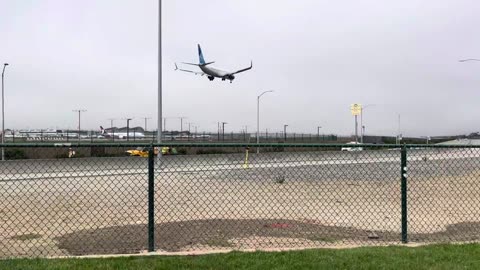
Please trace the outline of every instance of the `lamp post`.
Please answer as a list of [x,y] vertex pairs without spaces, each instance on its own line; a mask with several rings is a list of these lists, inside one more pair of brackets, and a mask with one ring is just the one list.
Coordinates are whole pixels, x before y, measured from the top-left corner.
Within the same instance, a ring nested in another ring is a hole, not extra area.
[[[162,1],[160,0],[158,2],[158,85],[157,104],[158,102],[157,117],[157,143],[161,145],[162,139],[162,82],[162,34],[161,36],[162,30]],[[162,151],[158,151],[158,155],[157,155],[160,166],[161,155],[162,157]],[[149,246],[149,251],[153,251],[153,246]],[[150,213],[153,217],[153,213],[148,212],[150,216]],[[151,226],[151,224],[148,225]]]
[[[4,144],[5,140],[5,130],[4,126],[5,118],[4,111],[5,113],[4,90],[4,75],[6,66],[10,65],[8,63],[4,63],[4,64],[2,72],[2,132],[1,143]],[[3,145],[1,151],[1,156],[3,162],[5,159],[5,154]]]
[[[258,97],[257,95],[257,132],[256,136],[257,144],[261,143],[260,142],[259,133],[260,128],[259,117],[259,108],[260,100],[261,96],[265,94],[271,92],[275,92],[272,90],[262,92]],[[259,152],[259,148],[257,145],[257,155]]]
[[152,119],[149,117],[145,117],[143,118],[145,122],[145,128],[144,130],[146,133],[147,129],[147,123],[148,119]]
[[224,136],[225,128],[224,130],[225,124],[229,124],[226,122],[222,122],[222,141],[224,141]]
[[375,104],[368,104],[366,105],[361,107],[361,111],[360,115],[361,117],[360,126],[362,127],[361,136],[361,142],[363,145],[364,141],[364,132],[365,126],[363,124],[363,113],[364,109],[368,108],[369,107],[377,105]]
[[127,121],[127,141],[129,141],[129,123],[132,119],[133,118],[128,118],[126,119]]
[[320,136],[320,129],[323,127],[319,126],[317,128],[317,141],[321,141],[319,140]]
[[188,117],[179,117],[181,125],[180,129],[180,133],[184,132],[183,131],[183,119],[186,119]]
[[284,124],[284,139],[285,143],[287,140],[287,136],[286,129],[288,125],[286,124]]
[[86,112],[86,110],[80,109],[76,109],[78,110],[73,110],[73,112],[78,112],[78,141],[80,144],[80,139],[81,123],[81,112]]
[[111,129],[113,129],[113,124],[115,119],[116,120],[118,119],[110,118],[106,120],[110,120],[111,124]]
[[365,133],[365,125],[362,125],[362,134],[361,141],[362,145],[364,142],[363,137]]

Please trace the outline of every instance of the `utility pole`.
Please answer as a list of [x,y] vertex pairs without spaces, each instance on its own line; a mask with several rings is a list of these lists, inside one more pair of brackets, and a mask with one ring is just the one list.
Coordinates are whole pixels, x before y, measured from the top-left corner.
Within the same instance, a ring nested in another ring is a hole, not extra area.
[[284,142],[288,141],[287,140],[287,136],[286,129],[288,125],[286,123],[284,126]]
[[318,126],[317,129],[317,141],[319,141],[320,135],[320,130],[321,126]]
[[78,112],[78,141],[80,144],[80,139],[81,123],[81,112],[85,112],[88,110],[80,109],[76,109],[78,110],[73,110],[73,112]]

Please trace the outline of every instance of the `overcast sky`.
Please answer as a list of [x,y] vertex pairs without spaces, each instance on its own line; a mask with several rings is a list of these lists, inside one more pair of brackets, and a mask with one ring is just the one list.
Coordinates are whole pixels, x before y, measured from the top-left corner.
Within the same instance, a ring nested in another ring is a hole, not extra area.
[[[252,133],[256,128],[256,96],[264,90],[276,90],[261,98],[261,128],[270,132],[281,131],[286,123],[290,132],[316,132],[316,126],[322,126],[322,132],[349,135],[354,131],[354,120],[349,109],[351,103],[376,104],[364,110],[364,122],[367,134],[394,135],[398,130],[398,114],[401,114],[401,129],[404,136],[462,134],[480,130],[480,62],[457,62],[463,58],[480,58],[480,37],[478,33],[480,2],[461,0],[348,1],[294,0],[204,0],[163,0],[163,113],[167,118],[166,129],[180,129],[180,121],[173,117],[186,116],[184,123],[191,122],[199,126],[198,130],[216,131],[218,121],[227,121],[226,132],[241,130],[246,124]],[[151,117],[148,127],[156,127],[157,103],[157,54],[158,0],[0,0],[0,61],[9,63],[5,74],[6,128],[75,128],[79,125],[73,109],[79,108],[89,110],[82,115],[82,128],[97,129],[99,125],[110,126],[109,118],[134,117],[133,125],[143,125],[143,117]],[[206,61],[216,61],[215,67],[233,70],[245,67],[253,59],[253,70],[237,75],[232,84],[174,70],[174,63],[183,61],[198,62],[196,43],[201,43]],[[114,126],[125,126],[125,120],[116,120]]]

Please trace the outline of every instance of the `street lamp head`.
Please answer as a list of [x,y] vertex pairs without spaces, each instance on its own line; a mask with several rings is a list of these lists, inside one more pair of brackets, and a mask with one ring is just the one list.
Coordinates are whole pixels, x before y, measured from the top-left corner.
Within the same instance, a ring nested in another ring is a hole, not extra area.
[[274,90],[267,90],[269,91],[265,91],[261,93],[258,97],[259,98],[263,95],[270,92],[274,92]]
[[4,66],[8,66],[9,64],[8,63],[4,63]]

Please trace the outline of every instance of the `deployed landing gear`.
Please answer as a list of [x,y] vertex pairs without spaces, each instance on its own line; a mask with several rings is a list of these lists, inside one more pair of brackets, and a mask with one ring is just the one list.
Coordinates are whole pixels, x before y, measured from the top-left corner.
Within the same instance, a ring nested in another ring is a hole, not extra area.
[[214,77],[212,76],[208,76],[208,79],[211,81],[215,80],[214,79]]

